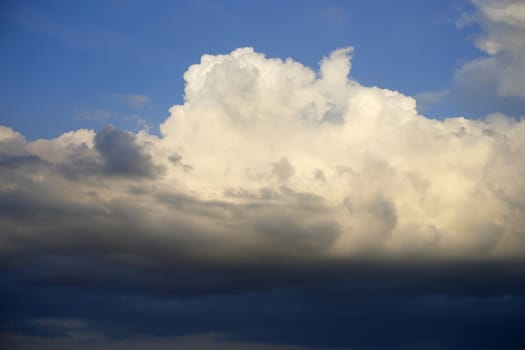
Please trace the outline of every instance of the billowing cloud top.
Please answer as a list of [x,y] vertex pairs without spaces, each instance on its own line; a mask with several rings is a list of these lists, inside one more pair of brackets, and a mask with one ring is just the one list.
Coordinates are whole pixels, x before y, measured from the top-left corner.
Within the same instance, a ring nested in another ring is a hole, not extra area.
[[171,108],[171,117],[161,126],[164,148],[173,150],[183,157],[194,170],[185,174],[184,184],[192,190],[199,189],[200,196],[237,203],[260,197],[261,191],[272,191],[278,198],[286,193],[307,194],[329,211],[322,216],[337,227],[338,236],[327,248],[327,254],[353,254],[368,249],[400,254],[422,250],[428,253],[497,256],[521,254],[523,245],[519,232],[524,223],[515,209],[523,192],[523,124],[496,114],[484,122],[456,118],[443,121],[431,120],[417,114],[414,99],[393,91],[362,86],[348,79],[351,48],[338,50],[322,61],[320,71],[316,73],[294,61],[270,59],[246,47],[223,56],[203,56],[200,64],[192,66],[185,75],[187,84],[185,105]]
[[[264,271],[274,268],[282,274],[282,268],[315,269],[355,260],[408,262],[417,259],[444,262],[460,260],[478,261],[502,261],[525,258],[525,123],[497,113],[482,121],[459,118],[433,120],[417,114],[415,100],[396,91],[364,86],[348,78],[352,48],[338,49],[322,60],[318,73],[294,60],[268,58],[250,48],[240,48],[226,55],[205,55],[185,72],[185,103],[171,107],[171,115],[161,126],[161,137],[142,131],[136,135],[110,126],[98,131],[78,130],[51,140],[26,141],[22,135],[4,126],[0,130],[0,250],[4,266],[13,266],[28,278],[74,282],[109,281],[132,271],[145,271],[139,282],[185,292],[184,289],[229,288],[239,270]],[[224,269],[232,273],[227,282],[207,272]],[[174,283],[193,270],[192,283]],[[244,275],[243,284],[262,283],[258,277],[249,283]],[[153,277],[169,272],[169,278]],[[97,268],[97,276],[87,273]]]

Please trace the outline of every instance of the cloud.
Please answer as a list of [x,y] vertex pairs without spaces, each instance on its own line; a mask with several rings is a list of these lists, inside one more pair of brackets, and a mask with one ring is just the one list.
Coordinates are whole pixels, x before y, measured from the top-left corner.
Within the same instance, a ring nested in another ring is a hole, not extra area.
[[130,115],[123,117],[124,120],[133,122],[135,125],[141,128],[148,130],[149,128],[149,126],[146,120],[141,117],[137,115]]
[[149,102],[149,97],[144,95],[134,94],[114,94],[114,97],[120,101],[129,105],[132,107],[139,107]]
[[[187,349],[192,343],[198,349],[248,347],[276,348],[337,349],[396,349],[417,348],[474,349],[513,349],[522,347],[525,298],[514,295],[446,295],[439,293],[424,295],[421,290],[413,289],[409,292],[392,289],[359,294],[354,290],[385,278],[392,278],[390,285],[394,287],[402,282],[386,271],[375,279],[374,270],[368,269],[368,279],[355,280],[341,274],[336,277],[354,287],[329,291],[320,289],[274,289],[270,291],[202,296],[194,295],[190,298],[179,298],[172,295],[152,295],[149,289],[135,294],[121,287],[111,290],[106,287],[72,288],[64,286],[29,285],[20,281],[16,289],[2,282],[2,312],[0,319],[11,316],[8,322],[4,322],[0,342],[24,349],[63,348],[111,348],[141,349],[147,346],[157,348],[167,347]],[[445,285],[442,280],[430,280],[434,291]]]
[[[188,336],[172,337],[158,337],[144,336],[134,337],[130,339],[97,339],[96,334],[76,333],[70,336],[62,337],[58,336],[52,337],[24,336],[16,334],[5,334],[3,344],[9,345],[21,350],[34,349],[52,349],[57,350],[74,348],[84,350],[102,349],[105,350],[118,350],[129,349],[138,350],[155,348],[161,350],[179,349],[190,350],[299,350],[308,350],[313,348],[307,347],[303,347],[282,345],[262,344],[251,342],[242,342],[225,339],[222,339],[220,334],[201,334]],[[78,341],[78,337],[85,337],[84,341]]]
[[450,94],[450,90],[441,90],[437,91],[431,91],[423,92],[419,93],[414,96],[417,102],[418,111],[423,112],[431,106],[440,102]]
[[157,172],[161,171],[161,168],[154,165],[151,160],[151,156],[142,149],[144,148],[136,143],[136,136],[129,132],[123,131],[112,126],[108,126],[97,132],[94,139],[96,149],[104,159],[104,170],[106,174],[121,175],[154,176]]
[[[288,186],[296,191],[315,194],[325,199],[332,212],[341,212],[338,222],[343,232],[331,250],[331,254],[357,254],[365,247],[402,254],[423,249],[439,255],[472,254],[508,256],[512,247],[504,242],[512,236],[520,237],[503,228],[510,222],[498,216],[507,211],[496,188],[502,185],[493,175],[501,168],[492,165],[507,157],[502,154],[502,143],[513,149],[520,149],[521,142],[514,136],[522,132],[523,124],[508,118],[508,128],[500,128],[491,121],[478,121],[456,118],[441,121],[431,120],[417,114],[414,99],[389,90],[365,87],[346,79],[350,68],[347,50],[338,50],[322,61],[319,74],[291,60],[268,59],[249,49],[239,49],[229,55],[203,56],[201,64],[190,67],[186,74],[186,103],[171,109],[172,116],[161,125],[163,136],[161,142],[174,149],[194,167],[193,178],[186,183],[204,183],[211,187],[240,187],[245,191],[256,191],[262,187],[272,187],[286,180]],[[398,217],[394,228],[385,217],[376,216],[373,203],[388,202]],[[326,184],[313,181],[318,170],[323,172]],[[478,234],[480,227],[493,227],[486,237]],[[344,201],[351,202],[353,209],[342,214]],[[514,166],[516,170],[523,166],[517,157]],[[389,235],[383,235],[387,226],[391,231]]]
[[110,126],[97,131],[79,129],[52,139],[29,142],[20,134],[4,126],[0,130],[0,227],[0,266],[30,283],[76,286],[102,286],[183,296],[300,287],[334,286],[349,293],[371,293],[375,291],[510,294],[524,292],[519,277],[524,258],[525,194],[525,122],[496,113],[486,120],[455,118],[434,121],[417,113],[415,99],[395,91],[363,86],[349,78],[352,48],[338,49],[322,60],[318,72],[291,59],[270,58],[247,47],[222,55],[205,55],[185,72],[185,102],[170,109],[171,116],[160,126],[161,136],[150,135],[145,129],[135,134]]
[[319,12],[320,17],[326,22],[330,23],[343,24],[347,19],[348,15],[344,9],[335,7],[330,7],[328,8],[320,9]]
[[294,173],[295,172],[293,167],[289,162],[287,158],[283,157],[277,162],[272,164],[273,168],[273,173],[279,181],[280,182],[286,182]]
[[[475,59],[463,65],[455,74],[454,78],[460,90],[471,103],[481,105],[485,110],[496,105],[518,106],[512,109],[522,112],[525,105],[525,46],[523,38],[525,37],[525,4],[519,0],[506,0],[502,1],[490,0],[471,0],[477,11],[464,15],[461,25],[476,23],[481,27],[481,33],[475,40],[475,45],[486,55]],[[491,102],[488,107],[486,100]],[[493,108],[490,112],[497,112]]]

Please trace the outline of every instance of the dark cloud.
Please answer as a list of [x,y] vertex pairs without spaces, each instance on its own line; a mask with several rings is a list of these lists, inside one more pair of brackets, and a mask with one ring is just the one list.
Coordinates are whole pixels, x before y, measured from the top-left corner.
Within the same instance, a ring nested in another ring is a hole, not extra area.
[[0,167],[11,168],[15,168],[31,166],[33,167],[41,165],[46,165],[47,163],[38,157],[34,155],[29,154],[27,155],[14,155],[0,156]]
[[432,348],[455,349],[517,349],[524,344],[523,331],[525,298],[514,295],[480,296],[453,296],[439,293],[414,295],[384,293],[352,295],[342,293],[310,290],[303,288],[275,289],[266,292],[225,294],[186,297],[154,296],[148,293],[132,293],[128,290],[36,285],[21,283],[5,275],[1,277],[4,331],[27,336],[39,336],[41,342],[58,337],[70,344],[87,344],[85,340],[71,334],[75,330],[98,336],[87,343],[100,346],[110,344],[115,341],[148,337],[150,341],[196,334],[219,334],[222,340],[262,344],[296,345],[309,349],[425,349]]
[[104,160],[103,168],[105,173],[109,175],[138,176],[152,177],[159,173],[161,169],[153,164],[152,158],[144,149],[144,148],[136,143],[136,136],[131,133],[118,129],[112,126],[108,126],[98,131],[95,137],[95,147]]
[[[221,201],[204,201],[178,194],[158,192],[152,197],[157,201],[156,210],[168,211],[171,216],[158,223],[150,209],[151,195],[133,191],[124,198],[107,201],[97,199],[98,205],[66,202],[61,198],[47,194],[35,184],[28,183],[28,188],[1,195],[2,254],[1,265],[29,283],[68,285],[86,288],[93,286],[147,291],[151,293],[186,296],[220,293],[237,293],[295,287],[343,292],[349,295],[359,295],[388,293],[421,295],[434,294],[457,295],[522,295],[525,291],[524,262],[520,260],[475,261],[426,257],[422,255],[402,258],[369,256],[336,258],[326,254],[340,234],[336,221],[327,220],[324,212],[328,210],[320,199],[311,195],[284,191],[274,203],[261,203],[258,199],[237,205]],[[374,202],[378,217],[387,225],[395,225],[395,213],[387,201]],[[35,195],[47,198],[36,201]]]

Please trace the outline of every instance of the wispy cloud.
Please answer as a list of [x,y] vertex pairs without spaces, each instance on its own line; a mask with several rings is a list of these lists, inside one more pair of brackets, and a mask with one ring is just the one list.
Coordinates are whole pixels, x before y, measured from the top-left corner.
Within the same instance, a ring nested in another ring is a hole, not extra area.
[[321,18],[322,19],[327,22],[333,22],[331,23],[341,24],[345,22],[347,20],[348,14],[344,9],[337,7],[330,7],[322,9],[321,9],[319,13]]
[[114,98],[133,107],[139,107],[144,105],[150,101],[149,97],[144,95],[136,94],[122,94],[118,93],[113,95]]
[[145,119],[138,115],[127,115],[121,118],[123,119],[123,120],[132,122],[138,127],[142,129],[150,130],[150,126]]
[[110,112],[106,110],[102,109],[95,109],[95,110],[88,112],[84,112],[80,113],[73,118],[75,120],[87,121],[100,122],[104,122],[111,118],[112,116]]

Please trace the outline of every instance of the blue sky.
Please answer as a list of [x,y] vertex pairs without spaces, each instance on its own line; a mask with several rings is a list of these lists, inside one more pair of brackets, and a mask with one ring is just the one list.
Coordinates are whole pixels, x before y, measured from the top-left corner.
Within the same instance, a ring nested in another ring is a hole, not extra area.
[[[364,85],[385,87],[413,96],[417,93],[450,89],[454,72],[464,63],[482,55],[471,41],[480,28],[475,24],[458,28],[457,23],[465,12],[472,10],[472,5],[465,1],[300,1],[281,2],[275,1],[203,1],[92,1],[88,2],[64,1],[4,1],[1,6],[0,105],[0,119],[2,123],[20,131],[30,139],[56,136],[65,131],[81,128],[100,128],[105,124],[110,123],[132,130],[142,127],[138,120],[142,120],[150,126],[152,132],[158,132],[158,124],[168,116],[167,108],[182,101],[184,83],[182,76],[188,66],[198,62],[202,54],[227,53],[238,47],[250,46],[270,57],[291,57],[315,69],[321,59],[334,49],[351,45],[355,47],[352,76]],[[426,108],[425,113],[438,118],[460,115],[484,118],[483,112],[472,108],[465,102],[450,101]],[[147,95],[147,103],[133,107],[115,95]]]
[[512,350],[525,348],[525,4],[524,0],[212,1],[0,1],[0,311],[0,348],[24,350],[125,350],[156,349],[213,350],[380,350],[433,349]]

